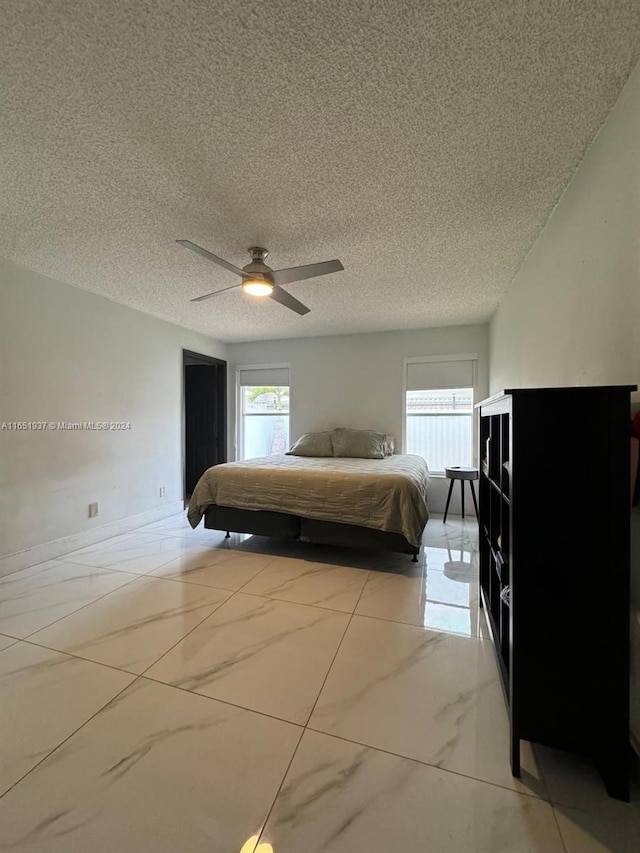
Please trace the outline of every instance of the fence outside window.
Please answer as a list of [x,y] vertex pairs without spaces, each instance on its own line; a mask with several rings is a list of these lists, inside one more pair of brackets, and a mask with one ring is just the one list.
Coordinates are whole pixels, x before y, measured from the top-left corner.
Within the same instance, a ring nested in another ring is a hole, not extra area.
[[454,389],[420,390],[409,390],[406,394],[406,452],[423,456],[427,462],[431,473],[442,473],[445,467],[453,465],[469,466],[473,464],[473,388],[458,388]]

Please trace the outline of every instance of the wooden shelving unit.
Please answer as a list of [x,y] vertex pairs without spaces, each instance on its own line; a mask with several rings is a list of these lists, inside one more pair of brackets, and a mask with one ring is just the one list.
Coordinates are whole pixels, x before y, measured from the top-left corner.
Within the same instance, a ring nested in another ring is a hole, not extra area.
[[491,631],[510,714],[512,772],[520,773],[519,751],[521,738],[587,754],[597,761],[611,796],[628,800],[629,706],[629,463],[630,386],[508,390],[478,404],[481,467],[479,487],[480,572],[481,599]]

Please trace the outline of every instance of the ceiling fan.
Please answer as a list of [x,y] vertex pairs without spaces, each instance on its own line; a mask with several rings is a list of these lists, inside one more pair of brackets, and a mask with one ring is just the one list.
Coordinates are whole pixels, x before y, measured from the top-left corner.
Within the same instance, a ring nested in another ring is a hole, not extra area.
[[248,294],[258,296],[266,296],[301,315],[307,314],[311,310],[284,290],[281,285],[340,271],[345,268],[338,259],[278,270],[274,270],[264,262],[269,251],[261,247],[252,247],[247,249],[253,261],[241,269],[188,240],[177,240],[176,242],[243,278],[242,283],[218,290],[195,298],[190,301],[198,302],[230,290],[241,288]]

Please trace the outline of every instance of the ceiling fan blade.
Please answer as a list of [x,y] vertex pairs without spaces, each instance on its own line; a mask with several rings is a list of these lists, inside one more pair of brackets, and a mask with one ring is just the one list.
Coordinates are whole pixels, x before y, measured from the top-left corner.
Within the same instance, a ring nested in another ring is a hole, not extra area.
[[189,301],[194,302],[199,302],[210,298],[221,293],[231,290],[233,290],[243,287],[239,284],[225,288],[194,298]]
[[277,285],[282,285],[327,274],[345,270],[342,264],[338,259],[328,261],[272,271],[272,277]]
[[309,313],[310,309],[296,299],[290,294],[277,285],[275,285],[270,295],[270,298],[301,315]]
[[176,242],[210,260],[231,272],[244,278],[250,278],[251,275],[223,259],[188,240],[177,240]]

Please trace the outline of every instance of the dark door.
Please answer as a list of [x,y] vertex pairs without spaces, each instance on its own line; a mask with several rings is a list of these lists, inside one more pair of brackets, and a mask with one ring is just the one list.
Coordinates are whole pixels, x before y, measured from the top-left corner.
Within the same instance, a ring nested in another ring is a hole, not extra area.
[[184,388],[184,489],[185,502],[189,499],[198,480],[205,470],[212,466],[226,461],[226,362],[184,351],[183,356]]

